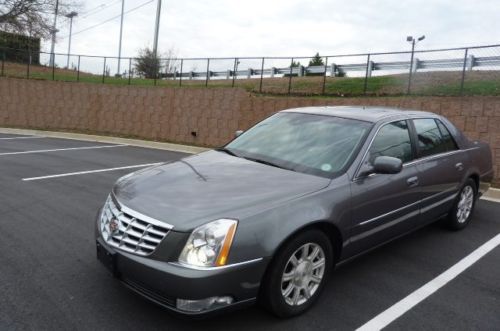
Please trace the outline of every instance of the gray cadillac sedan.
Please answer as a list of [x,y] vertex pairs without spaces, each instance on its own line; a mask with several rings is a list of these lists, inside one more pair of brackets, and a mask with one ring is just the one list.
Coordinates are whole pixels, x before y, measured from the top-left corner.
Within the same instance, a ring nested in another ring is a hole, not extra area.
[[276,315],[284,317],[300,314],[309,308],[319,296],[335,265],[441,218],[454,230],[462,229],[470,222],[477,198],[487,190],[493,177],[491,152],[487,144],[469,140],[445,118],[432,113],[381,108],[347,107],[313,107],[282,111],[266,119],[238,136],[224,147],[133,173],[117,181],[96,220],[97,256],[117,278],[134,291],[171,310],[188,315],[199,315],[247,305],[257,301]]

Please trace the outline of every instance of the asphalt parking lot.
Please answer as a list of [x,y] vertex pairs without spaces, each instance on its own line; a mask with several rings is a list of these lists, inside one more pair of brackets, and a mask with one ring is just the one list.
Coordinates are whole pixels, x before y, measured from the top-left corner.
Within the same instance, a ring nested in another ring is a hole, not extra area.
[[[0,330],[30,330],[89,329],[142,330],[157,329],[168,330],[211,329],[244,330],[352,330],[360,327],[437,277],[500,233],[500,203],[482,200],[478,202],[473,222],[462,232],[450,232],[438,224],[431,225],[362,256],[341,266],[335,271],[319,301],[307,314],[288,320],[280,320],[255,307],[200,321],[181,319],[138,296],[117,282],[96,259],[94,236],[94,218],[116,179],[145,165],[178,159],[187,154],[131,146],[52,138],[0,134]],[[476,262],[389,324],[386,329],[447,329],[452,330],[473,329],[492,330],[500,328],[500,247],[496,246]]]

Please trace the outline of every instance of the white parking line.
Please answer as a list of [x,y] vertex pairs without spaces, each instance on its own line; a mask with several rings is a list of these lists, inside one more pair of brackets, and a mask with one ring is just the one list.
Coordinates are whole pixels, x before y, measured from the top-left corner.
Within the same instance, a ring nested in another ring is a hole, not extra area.
[[162,164],[162,162],[158,162],[160,163],[156,163],[144,164],[128,166],[112,168],[94,170],[77,172],[68,173],[52,175],[36,177],[29,178],[25,178],[21,179],[24,181],[31,181],[47,179],[63,177],[88,174],[94,173],[107,172],[120,170],[137,168],[141,168],[158,165]]
[[447,270],[400,301],[378,315],[357,329],[357,331],[379,330],[385,327],[401,316],[422,301],[452,280],[496,247],[500,245],[500,234],[498,234]]
[[0,156],[9,155],[29,154],[38,153],[55,152],[62,151],[77,150],[96,149],[105,148],[124,147],[129,145],[107,145],[103,146],[101,145],[99,146],[91,146],[83,147],[65,148],[57,149],[37,150],[25,151],[0,153]]
[[1,137],[0,140],[9,140],[26,139],[35,139],[44,138],[46,137],[38,136],[22,136],[20,137]]

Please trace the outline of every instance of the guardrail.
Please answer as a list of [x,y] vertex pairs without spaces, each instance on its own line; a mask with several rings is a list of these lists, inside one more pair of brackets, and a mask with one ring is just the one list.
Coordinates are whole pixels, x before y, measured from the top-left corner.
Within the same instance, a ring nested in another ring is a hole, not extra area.
[[[311,57],[249,57],[227,58],[158,58],[158,67],[153,70],[156,74],[150,79],[140,75],[136,69],[137,58],[120,58],[127,69],[113,77],[110,71],[119,58],[82,55],[38,52],[41,63],[53,56],[56,60],[52,66],[35,66],[26,60],[32,57],[33,53],[26,50],[0,49],[1,68],[0,75],[7,76],[59,80],[86,81],[106,83],[180,86],[184,84],[202,86],[213,84],[219,86],[244,86],[255,92],[268,93],[333,95],[401,94],[420,93],[425,86],[417,84],[413,92],[413,83],[439,73],[454,75],[438,87],[442,90],[445,85],[457,95],[470,94],[469,83],[483,81],[484,89],[477,93],[500,95],[500,45],[426,50],[391,52],[320,56],[320,65],[304,65],[299,62],[319,59]],[[24,72],[7,68],[6,53],[18,53],[26,66]],[[295,78],[310,77],[315,80],[314,89],[297,88],[293,83]],[[56,63],[71,63],[73,68],[58,67]],[[380,85],[381,77],[387,78],[382,87],[375,89],[375,85]],[[347,82],[352,85],[350,91],[346,86]],[[201,65],[205,70],[196,69]],[[286,78],[278,81],[275,78]]]

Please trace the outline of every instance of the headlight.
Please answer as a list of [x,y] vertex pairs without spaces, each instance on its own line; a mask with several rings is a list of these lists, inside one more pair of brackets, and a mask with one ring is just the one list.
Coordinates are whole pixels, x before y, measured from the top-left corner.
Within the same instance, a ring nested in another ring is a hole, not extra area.
[[237,225],[237,221],[228,219],[220,219],[206,224],[197,228],[193,231],[179,257],[179,262],[190,265],[204,267],[222,266],[226,264],[229,253]]

